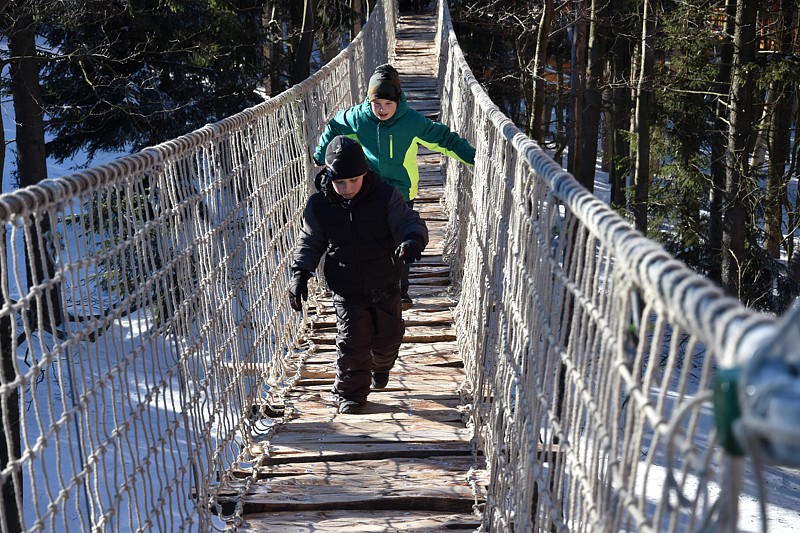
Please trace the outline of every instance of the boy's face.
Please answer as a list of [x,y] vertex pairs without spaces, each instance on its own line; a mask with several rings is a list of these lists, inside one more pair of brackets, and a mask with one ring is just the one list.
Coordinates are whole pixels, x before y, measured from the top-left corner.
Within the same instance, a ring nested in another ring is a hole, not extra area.
[[336,180],[332,180],[331,182],[336,193],[348,200],[354,198],[360,191],[362,187],[365,174],[363,174],[351,178]]
[[380,121],[385,121],[391,118],[396,113],[398,103],[394,101],[386,99],[374,98],[370,102],[372,112]]

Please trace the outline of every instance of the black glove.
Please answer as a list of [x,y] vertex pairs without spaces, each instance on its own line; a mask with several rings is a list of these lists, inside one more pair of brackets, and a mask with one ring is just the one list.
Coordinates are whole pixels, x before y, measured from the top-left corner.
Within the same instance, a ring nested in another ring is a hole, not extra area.
[[421,259],[422,246],[416,239],[409,239],[400,244],[395,251],[395,255],[406,263],[411,263]]
[[297,270],[294,273],[289,286],[290,305],[295,311],[302,312],[303,306],[302,302],[307,300],[308,296],[308,288],[307,284],[308,280],[311,276],[311,273],[305,270]]

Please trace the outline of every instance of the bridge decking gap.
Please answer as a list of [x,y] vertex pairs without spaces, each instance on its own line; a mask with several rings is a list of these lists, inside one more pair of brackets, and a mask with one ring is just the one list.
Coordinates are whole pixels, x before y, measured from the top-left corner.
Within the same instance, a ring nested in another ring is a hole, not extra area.
[[[472,506],[483,501],[484,471],[478,468],[471,484],[467,474],[475,466],[470,442],[473,431],[465,426],[459,389],[465,373],[455,341],[451,309],[454,303],[448,296],[449,270],[441,258],[446,216],[439,204],[443,188],[441,156],[425,151],[420,157],[420,195],[415,207],[428,224],[431,240],[421,262],[412,265],[410,280],[414,307],[403,311],[407,332],[387,389],[372,391],[362,415],[339,415],[330,392],[335,373],[335,319],[330,301],[321,302],[323,318],[315,326],[312,339],[319,349],[305,359],[300,378],[287,398],[288,418],[264,445],[264,455],[257,472],[258,480],[244,499],[243,531],[405,531],[426,532],[474,529],[480,525]],[[392,62],[399,71],[410,104],[427,116],[437,118],[439,109],[434,73],[437,63],[434,46],[435,13],[431,11],[416,15],[401,16],[396,50]]]

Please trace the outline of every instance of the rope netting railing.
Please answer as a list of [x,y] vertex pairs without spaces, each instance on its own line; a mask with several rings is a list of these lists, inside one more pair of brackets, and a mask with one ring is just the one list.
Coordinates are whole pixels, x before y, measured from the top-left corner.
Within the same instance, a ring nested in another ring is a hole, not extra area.
[[236,476],[255,460],[249,446],[271,426],[264,413],[278,405],[297,372],[297,341],[307,319],[290,310],[286,296],[292,250],[313,173],[309,150],[334,112],[360,100],[373,69],[386,60],[395,43],[396,10],[378,7],[350,46],[306,81],[257,106],[179,138],[89,170],[0,196],[2,300],[0,319],[3,371],[0,383],[4,431],[1,479],[3,486],[1,531],[205,531],[236,527],[239,508],[219,504],[249,489],[253,478]]
[[[483,513],[483,531],[653,531],[737,531],[737,511],[746,503],[763,507],[753,514],[763,522],[767,504],[783,494],[781,471],[797,479],[797,471],[775,469],[772,486],[764,481],[765,463],[799,466],[800,460],[800,364],[796,308],[781,320],[750,311],[638,233],[614,211],[590,194],[507,119],[486,95],[468,67],[453,32],[447,8],[439,7],[443,121],[470,139],[477,149],[475,169],[446,164],[445,202],[450,212],[446,250],[459,300],[455,312],[458,343],[467,370],[464,391],[471,400],[477,447],[484,453],[489,475],[488,494]],[[800,499],[795,493],[789,504],[796,513]]]

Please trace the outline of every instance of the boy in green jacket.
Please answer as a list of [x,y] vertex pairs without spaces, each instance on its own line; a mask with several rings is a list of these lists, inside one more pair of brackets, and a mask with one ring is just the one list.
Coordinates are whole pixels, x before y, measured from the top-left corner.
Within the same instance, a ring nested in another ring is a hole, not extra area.
[[[324,164],[325,150],[332,139],[339,135],[345,135],[358,141],[362,146],[369,165],[387,183],[399,189],[411,208],[418,192],[419,176],[417,157],[419,145],[474,166],[475,149],[470,143],[445,125],[431,120],[408,106],[397,71],[388,63],[377,67],[369,81],[367,98],[363,102],[336,114],[326,127],[313,156],[318,165]],[[408,268],[406,264],[401,277],[401,296],[403,304],[411,305],[412,301],[408,294]]]

